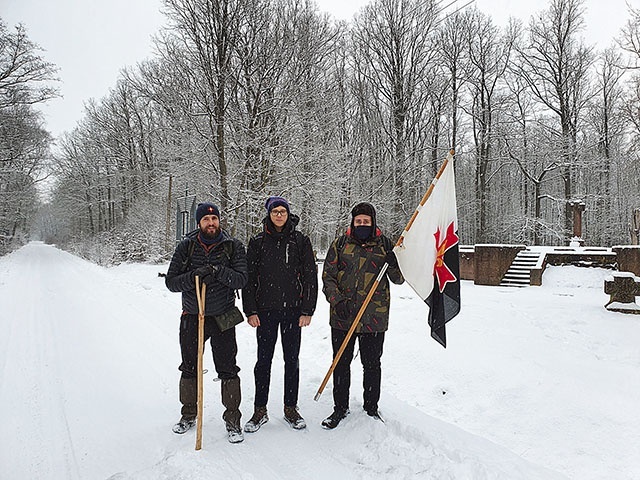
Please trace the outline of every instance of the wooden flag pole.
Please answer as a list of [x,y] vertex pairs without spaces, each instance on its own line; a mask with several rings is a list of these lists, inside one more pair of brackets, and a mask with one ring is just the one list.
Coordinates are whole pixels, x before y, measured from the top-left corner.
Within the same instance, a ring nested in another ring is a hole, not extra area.
[[[320,386],[314,398],[315,401],[318,401],[346,347],[378,286],[388,268],[388,264],[385,262],[357,314],[348,331],[346,336]],[[395,246],[401,246],[404,239],[404,235],[411,227],[420,210],[430,196],[437,182],[441,176],[447,164],[453,157],[454,153],[454,149],[450,149],[447,156],[434,179],[416,209]]]
[[450,149],[447,155],[435,177],[432,181],[426,192],[420,202],[409,221],[401,236],[395,246],[401,246],[404,240],[405,233],[409,231],[421,209],[425,204],[428,199],[431,195],[434,188],[444,171],[449,161],[453,159],[454,149]]
[[200,288],[200,279],[197,275],[195,278],[196,288],[196,292],[199,310],[198,319],[198,348],[197,371],[197,418],[196,441],[195,450],[200,450],[202,446],[202,432],[203,410],[203,364],[204,342],[205,303],[206,295],[206,284],[202,283]]
[[315,401],[318,401],[335,368],[356,328],[380,282],[389,265],[385,262],[373,284],[349,329],[345,338],[319,388],[314,398]]

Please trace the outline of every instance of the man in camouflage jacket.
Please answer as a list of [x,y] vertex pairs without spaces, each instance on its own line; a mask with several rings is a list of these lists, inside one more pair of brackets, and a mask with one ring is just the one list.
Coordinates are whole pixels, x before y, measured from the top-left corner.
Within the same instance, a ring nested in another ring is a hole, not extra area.
[[370,203],[360,203],[353,208],[351,224],[346,234],[335,240],[327,252],[322,275],[324,293],[330,305],[330,322],[332,334],[332,344],[334,357],[340,348],[358,312],[385,262],[390,266],[378,285],[369,303],[333,372],[333,386],[334,412],[322,422],[323,428],[334,429],[349,412],[350,367],[357,337],[363,367],[364,409],[373,418],[380,419],[378,408],[381,378],[381,360],[385,333],[388,328],[390,300],[389,278],[393,283],[402,284],[404,280],[397,263],[391,242],[376,225],[376,211]]

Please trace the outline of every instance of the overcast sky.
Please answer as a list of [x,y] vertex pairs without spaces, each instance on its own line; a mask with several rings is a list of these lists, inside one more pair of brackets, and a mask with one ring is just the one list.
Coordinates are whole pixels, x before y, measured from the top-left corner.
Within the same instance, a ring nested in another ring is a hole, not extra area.
[[[84,102],[90,98],[103,98],[114,85],[122,68],[153,56],[151,36],[161,28],[165,20],[160,11],[163,0],[0,0],[0,15],[10,29],[20,22],[26,26],[30,39],[43,47],[45,59],[60,67],[59,76],[62,81],[60,88],[63,98],[53,100],[43,107],[48,129],[55,137],[64,131],[70,131],[82,117]],[[586,0],[586,41],[605,48],[611,43],[628,17],[625,0]],[[498,25],[505,25],[510,14],[528,22],[529,17],[547,6],[548,0],[475,0],[476,7],[492,16]],[[348,19],[370,0],[315,0],[320,10],[328,12],[337,18]],[[468,0],[458,0],[458,5],[464,5]]]

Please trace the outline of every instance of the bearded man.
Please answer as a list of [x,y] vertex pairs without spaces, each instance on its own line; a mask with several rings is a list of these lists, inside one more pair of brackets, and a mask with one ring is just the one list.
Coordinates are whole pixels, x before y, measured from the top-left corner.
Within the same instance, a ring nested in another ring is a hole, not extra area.
[[235,306],[235,290],[243,288],[247,281],[247,265],[245,249],[242,243],[228,234],[220,225],[220,212],[218,207],[211,203],[200,203],[196,211],[197,229],[189,233],[176,247],[165,280],[167,288],[173,292],[182,292],[182,310],[179,335],[182,361],[179,367],[181,374],[179,386],[179,395],[182,405],[180,421],[172,428],[175,433],[182,434],[194,426],[197,412],[198,305],[195,286],[196,275],[206,285],[205,324],[205,341],[210,340],[215,368],[221,383],[222,402],[225,408],[223,415],[230,443],[237,443],[243,441],[243,432],[240,424],[241,414],[240,410],[241,396],[239,369],[236,362],[237,348],[235,324],[243,321],[242,313]]

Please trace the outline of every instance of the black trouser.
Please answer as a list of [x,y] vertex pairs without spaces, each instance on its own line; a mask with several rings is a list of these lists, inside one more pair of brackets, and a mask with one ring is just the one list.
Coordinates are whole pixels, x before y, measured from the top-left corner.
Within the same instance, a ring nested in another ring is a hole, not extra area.
[[[205,316],[204,342],[210,339],[214,365],[219,378],[223,380],[236,378],[240,369],[236,363],[237,348],[235,328],[231,328],[225,331],[221,332],[213,316]],[[198,337],[198,315],[190,314],[185,314],[181,316],[180,329],[180,342],[182,362],[179,368],[183,379],[197,378]]]
[[[226,407],[223,416],[228,430],[239,430],[241,414],[239,408],[241,401],[240,379],[237,374],[240,369],[236,364],[237,346],[235,332],[235,327],[221,332],[213,316],[205,316],[204,341],[210,340],[214,363],[218,377],[222,380],[221,385],[222,404]],[[180,342],[182,358],[182,362],[179,369],[182,373],[180,383],[180,400],[182,404],[182,417],[195,418],[196,414],[197,394],[198,324],[198,315],[186,314],[181,317],[180,330]]]
[[[366,333],[353,334],[333,372],[333,389],[334,407],[345,410],[349,408],[349,392],[351,380],[350,368],[353,357],[356,336],[358,338],[360,355],[363,368],[363,406],[366,411],[377,411],[380,396],[381,374],[381,364],[380,360],[383,352],[384,332]],[[332,343],[334,359],[346,336],[347,331],[332,328]]]
[[267,406],[269,391],[272,362],[278,335],[278,329],[280,329],[284,363],[284,406],[297,406],[299,385],[299,355],[301,340],[301,328],[299,324],[300,311],[268,311],[259,313],[260,325],[256,330],[257,344],[257,360],[254,370],[255,386],[256,390],[254,404],[257,408]]

